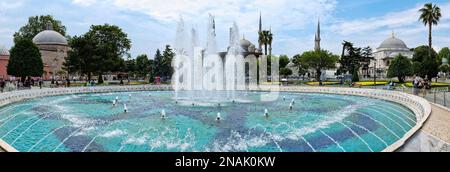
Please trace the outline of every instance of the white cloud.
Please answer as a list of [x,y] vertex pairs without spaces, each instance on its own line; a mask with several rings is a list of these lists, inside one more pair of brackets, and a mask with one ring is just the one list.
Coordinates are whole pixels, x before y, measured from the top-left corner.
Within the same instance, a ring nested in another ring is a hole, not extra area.
[[89,6],[97,2],[97,0],[73,0],[73,3],[79,5],[85,6]]

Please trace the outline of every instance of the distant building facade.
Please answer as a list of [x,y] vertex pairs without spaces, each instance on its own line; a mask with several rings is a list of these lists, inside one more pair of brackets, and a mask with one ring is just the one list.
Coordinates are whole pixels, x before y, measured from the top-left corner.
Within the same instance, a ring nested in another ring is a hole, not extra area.
[[410,48],[409,49],[403,40],[396,38],[394,33],[392,33],[392,36],[381,43],[381,45],[375,50],[374,55],[375,60],[370,63],[369,68],[369,75],[374,76],[381,77],[385,78],[387,76],[387,72],[390,65],[393,59],[399,54],[405,56],[410,59],[412,59],[413,55],[413,53]]
[[51,23],[48,23],[46,29],[38,34],[33,38],[33,43],[35,43],[39,48],[44,65],[44,72],[43,77],[45,80],[49,80],[65,72],[63,69],[63,64],[67,55],[69,48],[67,40],[64,36],[57,32],[53,30],[53,27]]
[[4,47],[5,46],[0,45],[0,79],[7,80],[11,79],[10,78],[10,77],[7,73],[7,67],[10,55],[9,50]]

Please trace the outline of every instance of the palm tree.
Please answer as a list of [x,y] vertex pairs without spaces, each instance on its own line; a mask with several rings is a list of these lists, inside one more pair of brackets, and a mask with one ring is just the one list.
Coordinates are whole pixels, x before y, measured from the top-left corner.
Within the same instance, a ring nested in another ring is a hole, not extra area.
[[262,45],[264,45],[266,41],[265,36],[263,31],[258,32],[259,35],[258,40],[260,50],[262,50]]
[[272,49],[273,35],[271,31],[270,30],[267,36],[267,42],[269,46],[269,54],[271,57],[272,53]]
[[425,6],[418,11],[421,13],[419,20],[420,20],[425,26],[428,25],[429,33],[429,55],[431,58],[432,48],[432,27],[433,25],[437,25],[441,17],[442,17],[440,8],[435,4],[433,5],[432,3],[428,3],[424,5]]

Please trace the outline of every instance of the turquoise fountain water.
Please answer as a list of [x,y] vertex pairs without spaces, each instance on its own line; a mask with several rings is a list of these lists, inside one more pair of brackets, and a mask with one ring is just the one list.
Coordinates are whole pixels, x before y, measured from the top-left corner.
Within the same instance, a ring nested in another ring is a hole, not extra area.
[[[396,103],[366,97],[322,94],[292,93],[280,93],[280,99],[268,102],[259,101],[262,92],[236,92],[238,100],[226,100],[226,92],[215,92],[214,94],[225,99],[220,102],[214,102],[206,99],[196,100],[174,99],[174,91],[154,91],[152,92],[130,92],[95,94],[81,94],[47,97],[19,102],[0,108],[0,138],[20,151],[43,152],[159,152],[209,151],[220,152],[313,152],[317,151],[334,152],[373,152],[381,151],[401,138],[416,124],[415,114],[407,108]],[[183,94],[195,95],[201,92],[177,92]],[[112,105],[117,96],[116,106]],[[127,112],[123,111],[126,103]]]

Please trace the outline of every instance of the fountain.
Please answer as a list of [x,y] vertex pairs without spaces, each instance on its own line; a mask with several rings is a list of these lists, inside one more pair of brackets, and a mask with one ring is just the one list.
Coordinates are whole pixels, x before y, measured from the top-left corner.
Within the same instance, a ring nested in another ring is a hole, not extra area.
[[126,104],[124,104],[124,113],[128,113],[128,109]]
[[[239,30],[235,22],[230,30],[230,42],[227,52],[219,53],[217,49],[216,32],[215,17],[209,14],[207,25],[206,40],[206,44],[204,48],[199,46],[197,28],[192,28],[188,33],[183,19],[181,16],[177,28],[175,46],[175,57],[172,64],[175,70],[172,81],[173,88],[175,91],[175,99],[188,102],[194,106],[194,104],[188,101],[196,102],[200,101],[207,102],[223,102],[224,96],[229,100],[232,99],[234,103],[236,99],[235,90],[245,90],[245,69],[244,58],[242,54],[242,49],[240,45]],[[226,91],[224,95],[221,95],[222,91]],[[197,90],[199,93],[192,93]],[[203,105],[206,103],[199,103]]]
[[166,113],[164,109],[161,111],[161,117],[163,120],[166,119]]
[[269,117],[268,109],[265,109],[264,115],[265,117]]
[[220,121],[221,119],[221,113],[219,113],[221,112],[217,113],[216,121]]

